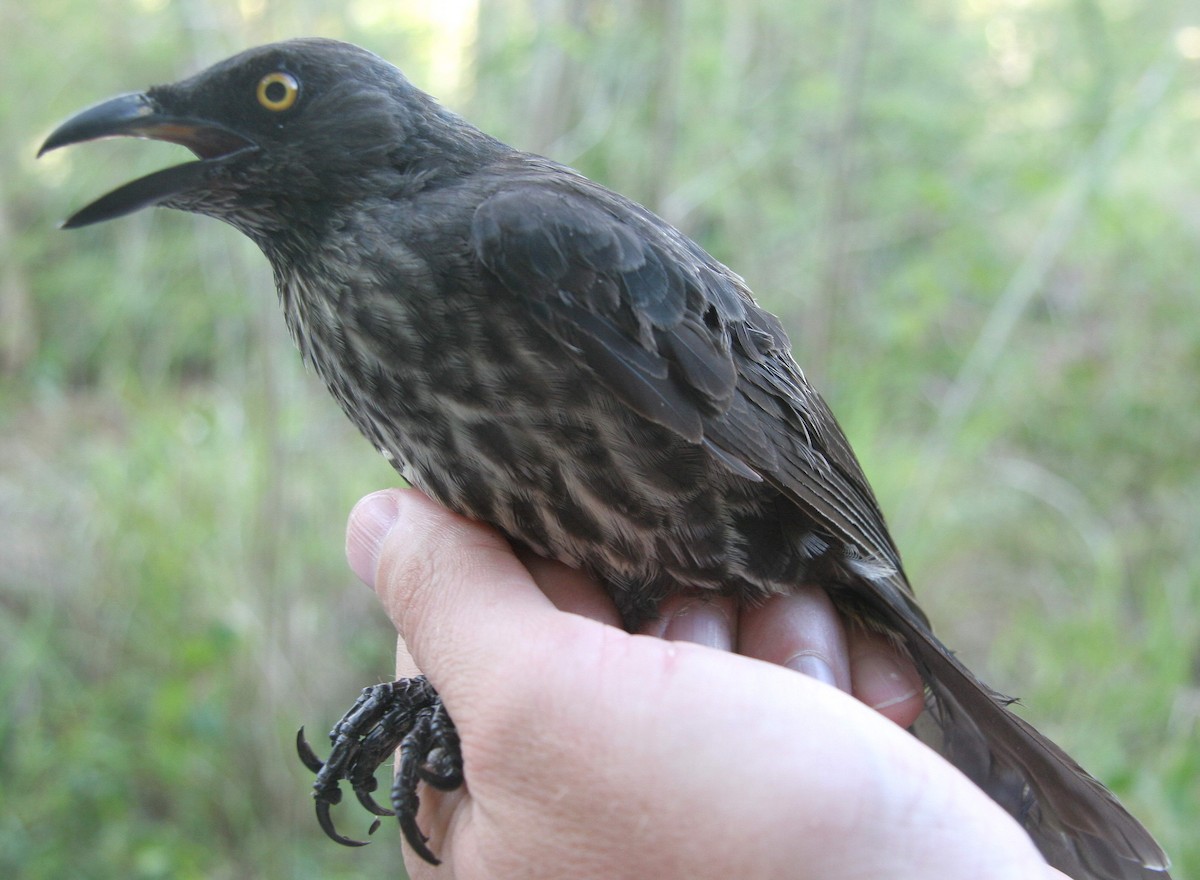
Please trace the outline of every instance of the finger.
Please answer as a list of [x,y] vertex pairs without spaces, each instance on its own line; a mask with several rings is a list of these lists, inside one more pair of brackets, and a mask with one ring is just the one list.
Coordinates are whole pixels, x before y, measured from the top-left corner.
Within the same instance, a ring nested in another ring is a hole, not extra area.
[[[419,809],[416,823],[428,837],[428,846],[443,859],[443,866],[436,868],[415,855],[393,820],[390,827],[399,840],[408,874],[414,880],[432,880],[446,875],[454,856],[452,827],[461,819],[464,802],[469,795],[466,787],[462,786],[452,791],[441,791],[422,781],[418,783]],[[396,508],[391,498],[368,496],[351,514],[351,525],[347,533],[347,553],[352,565],[364,580],[373,580],[377,563],[373,556],[379,551],[372,545],[385,539],[393,524],[391,520]],[[410,678],[422,674],[403,637],[398,634],[396,648],[396,679]]]
[[727,651],[732,651],[736,637],[736,608],[733,598],[717,596],[676,595],[665,599],[659,607],[657,616],[639,627],[639,633],[673,641],[690,642]]
[[450,704],[447,684],[485,681],[494,670],[494,659],[511,653],[511,646],[529,643],[548,615],[556,614],[553,604],[537,588],[525,567],[516,559],[508,542],[495,530],[450,513],[415,490],[388,490],[365,497],[352,512],[347,534],[347,558],[359,577],[373,586],[416,663],[435,681]]
[[849,628],[848,637],[853,696],[904,728],[910,726],[925,707],[924,684],[913,662],[883,633],[867,629],[860,625],[853,625]]
[[583,572],[555,561],[543,558],[527,550],[518,551],[517,555],[541,590],[559,610],[581,615],[614,626],[621,627],[621,618],[612,599],[607,594],[601,584]]
[[843,621],[825,590],[812,586],[805,586],[790,594],[772,597],[758,607],[743,608],[738,626],[738,653],[788,667],[847,692],[851,689],[850,660]]

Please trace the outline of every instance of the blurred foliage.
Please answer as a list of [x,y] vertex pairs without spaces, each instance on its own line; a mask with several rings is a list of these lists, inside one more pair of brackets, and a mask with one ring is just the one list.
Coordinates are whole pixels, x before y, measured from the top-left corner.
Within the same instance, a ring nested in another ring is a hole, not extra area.
[[358,852],[332,846],[317,832],[290,738],[300,722],[321,730],[361,685],[388,677],[393,634],[342,562],[341,527],[354,498],[396,480],[302,370],[278,319],[264,260],[230,230],[200,219],[154,211],[68,235],[54,222],[110,186],[177,160],[165,144],[102,143],[32,161],[39,140],[66,114],[109,95],[180,77],[247,45],[308,33],[348,39],[379,52],[479,125],[519,146],[547,153],[652,206],[740,272],[791,329],[798,357],[838,412],[889,514],[918,590],[945,638],[1003,689],[1023,695],[1030,716],[1116,789],[1173,854],[1179,879],[1200,876],[1200,317],[1196,271],[1200,229],[1200,11],[1184,3],[1113,0],[924,0],[920,3],[632,0],[448,0],[432,3],[151,0],[52,0],[0,8],[10,50],[0,54],[0,619],[0,875],[28,878],[288,877],[395,876],[397,850],[386,841]]

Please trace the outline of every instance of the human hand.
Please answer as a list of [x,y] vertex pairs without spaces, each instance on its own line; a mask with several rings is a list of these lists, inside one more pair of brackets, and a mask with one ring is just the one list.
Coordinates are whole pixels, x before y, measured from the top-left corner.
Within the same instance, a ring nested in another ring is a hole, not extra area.
[[[604,590],[580,573],[546,560],[517,556],[497,532],[448,513],[415,491],[392,490],[368,496],[353,512],[346,543],[353,568],[376,589],[412,656],[438,689],[460,733],[467,785],[450,794],[424,789],[420,823],[444,863],[439,869],[408,858],[414,880],[457,878],[741,878],[1062,877],[1046,866],[1023,831],[960,773],[897,726],[821,680],[847,689],[900,725],[911,723],[922,703],[914,669],[879,637],[851,628],[847,635],[822,590],[809,591],[736,615],[730,603],[676,598],[643,631],[680,642],[626,634]],[[416,672],[402,641],[398,675]],[[816,673],[806,678],[765,659]]]

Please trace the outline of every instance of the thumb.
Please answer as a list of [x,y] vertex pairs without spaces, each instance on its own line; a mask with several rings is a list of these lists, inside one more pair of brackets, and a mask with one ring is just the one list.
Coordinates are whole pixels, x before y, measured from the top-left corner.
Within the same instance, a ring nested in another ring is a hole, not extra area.
[[504,537],[491,528],[453,514],[414,489],[387,489],[364,497],[351,512],[346,537],[347,562],[359,577],[375,590],[417,664],[442,689],[450,683],[443,676],[448,664],[469,676],[485,672],[515,644],[527,644],[543,613],[553,613],[553,604],[540,592]]

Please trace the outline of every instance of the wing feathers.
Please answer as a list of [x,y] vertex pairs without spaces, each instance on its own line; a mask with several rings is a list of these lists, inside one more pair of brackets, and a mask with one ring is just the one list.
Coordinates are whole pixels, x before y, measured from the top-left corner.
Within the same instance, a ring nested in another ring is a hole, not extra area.
[[533,317],[569,348],[629,407],[693,443],[704,443],[731,472],[768,480],[793,499],[873,571],[899,570],[899,559],[864,476],[830,411],[807,383],[791,357],[787,337],[777,319],[755,305],[739,279],[688,240],[639,207],[580,179],[518,183],[484,201],[475,213],[471,242],[480,261],[507,289],[535,302]]

